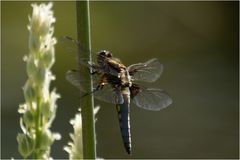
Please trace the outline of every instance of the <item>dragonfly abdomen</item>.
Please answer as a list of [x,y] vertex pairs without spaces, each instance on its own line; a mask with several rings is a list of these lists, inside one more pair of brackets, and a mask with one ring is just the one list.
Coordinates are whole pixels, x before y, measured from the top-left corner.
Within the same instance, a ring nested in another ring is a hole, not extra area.
[[125,148],[128,154],[131,154],[131,141],[130,124],[130,104],[128,98],[129,100],[129,95],[127,95],[123,94],[124,102],[123,104],[118,104],[117,103],[116,108],[118,112],[118,116],[121,132],[122,138],[124,145]]

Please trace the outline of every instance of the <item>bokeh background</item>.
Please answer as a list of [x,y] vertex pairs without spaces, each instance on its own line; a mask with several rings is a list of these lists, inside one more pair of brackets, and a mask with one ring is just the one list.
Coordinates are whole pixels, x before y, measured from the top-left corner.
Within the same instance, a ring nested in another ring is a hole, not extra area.
[[[239,26],[239,7],[238,2],[90,2],[91,14],[91,29],[93,50],[107,49],[111,51],[127,65],[145,61],[156,56],[165,67],[163,74],[158,82],[151,86],[167,90],[173,99],[173,104],[167,108],[159,112],[148,111],[132,106],[131,111],[131,124],[133,152],[131,157],[126,154],[121,139],[115,106],[98,101],[95,104],[101,106],[96,126],[97,140],[97,156],[105,158],[239,158],[239,106],[238,102],[239,94],[239,50],[238,46]],[[1,2],[1,158],[21,158],[17,150],[16,134],[20,131],[19,123],[18,104],[24,102],[22,88],[27,78],[24,64],[22,57],[28,53],[28,33],[27,29],[28,17],[32,10],[29,2]],[[54,143],[52,153],[53,158],[68,158],[67,153],[62,149],[69,139],[68,133],[72,131],[69,121],[74,115],[77,110],[79,102],[78,98],[78,91],[65,80],[65,72],[69,69],[76,68],[77,64],[75,54],[67,53],[62,44],[58,43],[56,47],[56,62],[52,70],[58,79],[52,83],[52,87],[56,87],[62,98],[58,102],[58,113],[51,130],[62,133],[62,140]],[[74,2],[54,2],[54,14],[57,20],[55,27],[55,36],[60,41],[61,37],[67,35],[76,38],[76,15]]]

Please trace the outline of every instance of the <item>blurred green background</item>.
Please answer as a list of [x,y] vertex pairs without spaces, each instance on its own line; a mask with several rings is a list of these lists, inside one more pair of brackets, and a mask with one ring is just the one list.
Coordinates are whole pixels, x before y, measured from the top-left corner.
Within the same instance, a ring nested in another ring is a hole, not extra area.
[[[169,92],[173,99],[173,104],[167,108],[159,112],[148,111],[132,106],[131,111],[131,124],[133,152],[131,157],[126,154],[121,139],[115,106],[98,101],[95,104],[101,106],[96,126],[97,140],[97,156],[105,158],[238,158],[239,146],[239,106],[238,102],[239,94],[239,54],[238,50],[239,10],[238,2],[90,2],[92,45],[94,51],[105,49],[112,51],[115,56],[120,58],[127,65],[145,61],[156,56],[164,66],[164,71],[159,81],[151,86],[164,89]],[[22,88],[27,78],[25,67],[22,57],[28,53],[28,33],[27,28],[28,16],[33,12],[29,2],[1,2],[1,101],[1,158],[21,158],[17,150],[16,134],[20,131],[19,123],[18,104],[24,103]],[[78,91],[65,80],[65,72],[69,69],[77,68],[76,55],[67,53],[62,44],[58,43],[56,47],[56,62],[53,71],[57,79],[53,82],[52,87],[56,87],[62,98],[58,102],[58,113],[51,130],[62,133],[62,140],[54,143],[52,153],[53,158],[68,158],[67,153],[62,149],[69,139],[68,133],[72,131],[69,121],[74,115],[78,107]],[[59,41],[64,34],[76,38],[75,2],[54,2],[54,14],[57,20],[55,26],[55,35]]]

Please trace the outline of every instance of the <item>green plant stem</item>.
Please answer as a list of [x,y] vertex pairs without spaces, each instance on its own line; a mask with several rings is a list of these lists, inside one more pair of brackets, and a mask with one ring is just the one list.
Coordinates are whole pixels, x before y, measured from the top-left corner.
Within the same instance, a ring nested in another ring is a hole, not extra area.
[[[79,58],[79,73],[80,79],[83,79],[84,84],[88,91],[89,92],[93,90],[91,76],[89,73],[89,71],[86,67],[82,67],[80,63],[82,58],[85,59],[89,59],[91,62],[91,54],[90,50],[91,50],[90,28],[90,21],[89,4],[89,0],[83,1],[77,1],[76,3],[77,19],[77,29],[78,39],[81,45],[81,47],[79,47],[78,60]],[[91,96],[87,96],[80,101],[81,110],[82,116],[82,126],[83,148],[83,158],[86,159],[96,159],[95,133],[94,112],[93,114],[94,102],[92,94]],[[82,51],[80,48],[84,47],[87,51]]]

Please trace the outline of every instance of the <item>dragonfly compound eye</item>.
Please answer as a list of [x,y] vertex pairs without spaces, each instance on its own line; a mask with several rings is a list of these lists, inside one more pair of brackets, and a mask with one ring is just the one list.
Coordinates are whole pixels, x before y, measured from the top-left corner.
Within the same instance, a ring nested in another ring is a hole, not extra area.
[[103,56],[103,57],[107,56],[107,51],[103,50],[104,51],[100,51],[99,54],[98,52],[99,56]]
[[108,52],[110,51],[102,50],[104,51],[100,51],[98,54],[99,56],[104,57],[112,58],[112,53]]

